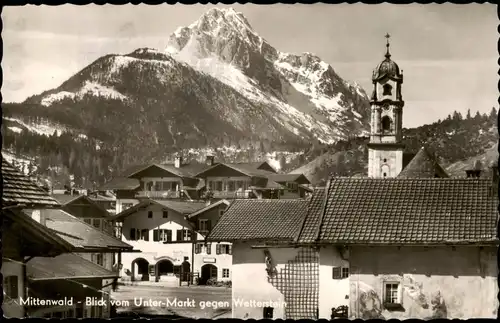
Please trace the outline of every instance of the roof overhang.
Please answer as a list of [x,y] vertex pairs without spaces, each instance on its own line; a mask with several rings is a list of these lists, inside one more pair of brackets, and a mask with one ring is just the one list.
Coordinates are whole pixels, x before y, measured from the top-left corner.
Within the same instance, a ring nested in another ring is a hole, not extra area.
[[224,204],[227,206],[231,205],[230,204],[230,202],[224,199],[223,199],[211,204],[206,207],[188,215],[188,218],[192,218],[209,210],[213,208],[222,204]]

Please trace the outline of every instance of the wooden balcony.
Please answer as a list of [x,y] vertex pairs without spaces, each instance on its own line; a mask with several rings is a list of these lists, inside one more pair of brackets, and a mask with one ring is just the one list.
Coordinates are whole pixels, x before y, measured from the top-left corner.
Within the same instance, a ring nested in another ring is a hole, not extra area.
[[250,192],[252,191],[243,191],[239,192],[233,191],[211,191],[213,192],[213,196],[214,198],[231,199],[239,199],[250,198]]
[[139,198],[143,198],[162,199],[167,199],[180,198],[181,196],[181,191],[140,191],[136,193],[136,197]]

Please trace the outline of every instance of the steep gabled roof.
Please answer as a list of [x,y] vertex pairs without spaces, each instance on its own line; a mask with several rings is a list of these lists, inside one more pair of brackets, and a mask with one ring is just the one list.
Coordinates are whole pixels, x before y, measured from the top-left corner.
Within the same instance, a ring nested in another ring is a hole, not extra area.
[[306,215],[308,202],[307,200],[292,199],[288,200],[270,199],[243,199],[241,200],[234,200],[229,207],[221,217],[207,238],[208,241],[242,241],[255,240],[292,241],[296,236],[303,220]]
[[119,277],[119,273],[110,271],[99,265],[85,259],[78,255],[71,253],[66,253],[52,258],[46,257],[36,257],[32,259],[27,263],[26,267],[28,279],[32,281],[47,280],[70,279],[101,278],[114,278]]
[[188,215],[199,210],[203,209],[207,205],[203,202],[194,202],[180,201],[162,200],[146,199],[132,207],[127,209],[116,215],[110,218],[114,220],[119,220],[124,218],[139,211],[147,208],[150,206],[155,205],[172,210],[184,215]]
[[230,202],[224,199],[223,199],[211,204],[210,204],[203,208],[190,214],[188,217],[188,218],[192,218],[197,216],[212,209],[221,205],[225,205],[226,207],[230,205]]
[[423,146],[416,155],[412,159],[408,164],[400,173],[397,177],[400,178],[448,178],[449,176],[439,164],[434,156]]
[[116,177],[112,179],[112,180],[105,184],[98,189],[104,191],[109,190],[134,190],[140,187],[140,182],[138,179],[122,177]]
[[301,174],[272,174],[267,177],[274,181],[279,183],[282,182],[296,182],[300,184],[310,184],[310,182],[305,175]]
[[51,196],[55,198],[63,207],[76,205],[80,199],[88,203],[89,204],[78,204],[78,206],[92,206],[102,212],[101,214],[95,214],[95,217],[105,217],[109,216],[109,212],[104,208],[92,199],[85,195],[79,195],[59,194],[52,194]]
[[497,243],[497,218],[498,194],[492,190],[491,181],[478,179],[447,179],[439,178],[405,179],[333,178],[329,184],[327,202],[317,240],[321,242],[343,244],[444,244]]
[[2,178],[2,200],[3,206],[20,205],[43,207],[56,207],[60,205],[56,200],[50,197],[48,193],[32,181],[29,177],[22,173],[5,160],[2,154],[2,168],[1,172]]
[[318,233],[319,228],[325,208],[326,204],[327,197],[326,188],[315,188],[313,194],[308,205],[307,212],[307,216],[305,217],[298,235],[295,240],[296,242],[303,243],[311,243],[315,242],[319,232]]
[[[1,214],[3,227],[4,231],[3,236],[4,241],[8,234],[15,234],[24,239],[24,256],[54,256],[66,252],[70,252],[74,250],[74,246],[55,234],[51,230],[39,223],[28,215],[18,210],[4,210]],[[12,229],[11,224],[15,225],[17,229]],[[31,249],[30,245],[37,246]],[[45,250],[48,252],[43,252],[40,250]]]
[[178,169],[174,164],[160,164],[154,163],[152,164],[148,164],[141,167],[139,166],[134,168],[131,172],[125,173],[125,177],[130,177],[135,175],[147,169],[152,167],[156,167],[160,169],[168,172],[174,175],[181,177],[193,178],[196,173],[197,173],[206,167],[204,164],[181,164]]
[[41,218],[45,218],[45,226],[50,229],[61,238],[72,245],[79,252],[87,250],[108,250],[112,249],[127,250],[131,250],[134,248],[126,243],[105,232],[99,230],[62,210],[56,209],[48,209],[44,210],[40,210]]
[[257,177],[266,178],[270,175],[275,174],[275,172],[261,168],[264,164],[272,168],[267,162],[259,162],[257,163],[217,163],[205,169],[193,176],[203,178],[206,173],[220,167],[226,167],[234,170],[246,176],[253,177]]

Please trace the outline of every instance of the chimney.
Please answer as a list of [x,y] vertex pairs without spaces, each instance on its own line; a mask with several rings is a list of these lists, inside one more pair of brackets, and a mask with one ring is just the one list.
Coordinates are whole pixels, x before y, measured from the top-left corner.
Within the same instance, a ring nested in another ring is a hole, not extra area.
[[180,168],[182,164],[182,157],[178,155],[176,157],[175,155],[174,164],[175,168]]
[[206,158],[206,165],[209,166],[213,166],[214,164],[214,156],[212,155],[207,155]]
[[466,170],[466,174],[467,178],[480,178],[482,170],[482,165],[480,161],[481,160],[476,160],[476,161],[473,168],[471,169]]

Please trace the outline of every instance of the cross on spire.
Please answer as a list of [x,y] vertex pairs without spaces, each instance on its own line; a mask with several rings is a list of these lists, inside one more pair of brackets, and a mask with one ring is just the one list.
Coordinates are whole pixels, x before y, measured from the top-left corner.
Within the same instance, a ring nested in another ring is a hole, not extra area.
[[390,54],[389,49],[390,45],[389,40],[391,36],[389,35],[391,34],[386,33],[386,35],[384,36],[387,40],[387,44],[386,45],[387,49],[385,57],[389,59],[391,55]]

